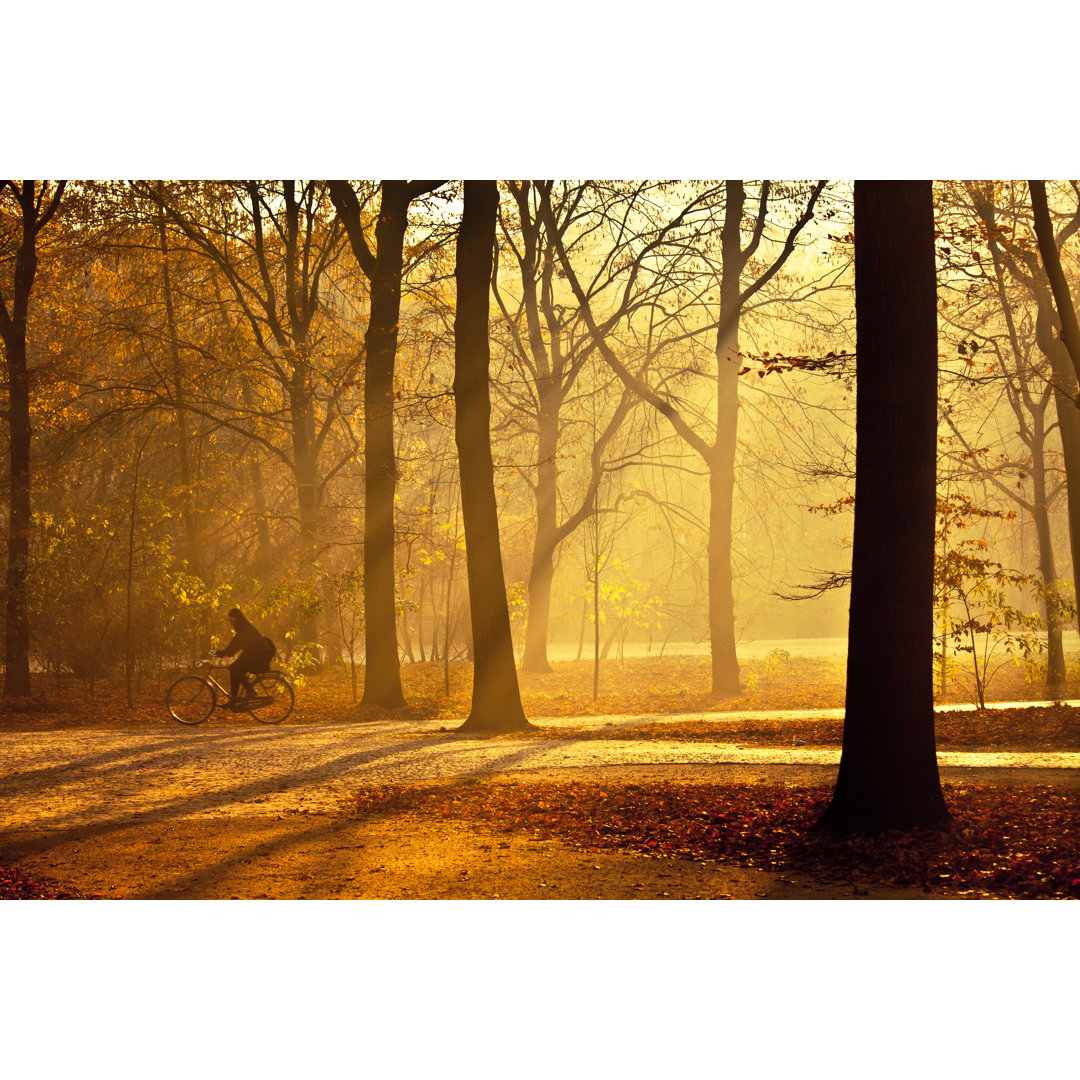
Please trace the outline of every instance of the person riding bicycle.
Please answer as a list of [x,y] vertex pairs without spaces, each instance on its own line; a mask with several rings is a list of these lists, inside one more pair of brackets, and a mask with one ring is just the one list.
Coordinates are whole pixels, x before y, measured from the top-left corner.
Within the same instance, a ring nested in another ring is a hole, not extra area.
[[246,678],[248,674],[259,674],[267,672],[276,650],[272,642],[252,625],[239,609],[233,608],[228,613],[228,620],[235,635],[226,648],[215,651],[217,657],[227,657],[239,653],[238,658],[229,665],[230,679],[230,697],[225,707],[235,709],[239,703],[241,687],[250,692],[251,687]]

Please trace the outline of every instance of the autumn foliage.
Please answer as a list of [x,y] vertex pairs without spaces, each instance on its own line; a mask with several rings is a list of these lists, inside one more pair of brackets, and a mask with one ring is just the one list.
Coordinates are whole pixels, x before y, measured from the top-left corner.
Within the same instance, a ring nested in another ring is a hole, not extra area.
[[501,832],[525,832],[539,839],[556,839],[581,850],[621,850],[654,857],[726,862],[749,867],[800,873],[825,882],[850,882],[854,890],[869,883],[920,887],[942,895],[1040,898],[1080,896],[1080,791],[1037,787],[945,786],[945,795],[956,822],[950,832],[921,831],[837,840],[811,831],[830,796],[829,787],[677,782],[604,785],[583,782],[518,784],[512,781],[487,784],[387,786],[362,790],[348,801],[353,812],[361,814],[414,813],[482,824]]

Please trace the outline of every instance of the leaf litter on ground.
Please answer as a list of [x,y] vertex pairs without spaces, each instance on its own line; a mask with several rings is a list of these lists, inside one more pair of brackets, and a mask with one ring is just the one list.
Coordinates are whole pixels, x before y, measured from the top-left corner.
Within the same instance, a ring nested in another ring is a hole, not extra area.
[[[722,859],[743,865],[802,870],[820,877],[921,885],[938,893],[1019,897],[1080,896],[1079,792],[1051,787],[946,787],[957,824],[950,832],[832,840],[811,832],[829,794],[829,789],[761,786],[647,785],[576,789],[566,784],[506,784],[474,789],[387,788],[357,796],[353,808],[432,812],[560,838],[576,846],[610,847],[694,859]],[[739,696],[718,699],[709,693],[708,657],[675,656],[603,661],[600,698],[592,701],[592,661],[557,663],[551,673],[518,675],[526,715],[553,717],[714,713],[716,720],[668,721],[605,728],[539,727],[511,738],[628,739],[734,742],[748,746],[840,746],[843,721],[821,717],[775,720],[723,720],[723,713],[759,710],[837,708],[844,704],[844,661],[791,657],[777,670],[758,660],[742,665],[748,688]],[[1052,699],[1080,697],[1078,676],[1053,691],[1027,681],[1020,667],[1004,668],[994,688],[999,700],[1048,700],[1044,707],[937,713],[938,749],[967,748],[1037,750],[1080,750],[1080,710],[1055,704]],[[451,663],[449,695],[442,663],[405,663],[401,673],[409,708],[390,712],[353,703],[347,672],[335,667],[300,683],[291,725],[389,720],[459,722],[469,713],[472,665]],[[0,730],[46,730],[71,727],[141,729],[175,726],[161,703],[172,677],[142,682],[129,709],[121,685],[100,682],[93,693],[77,679],[35,678],[35,698],[0,702]],[[49,881],[32,879],[14,867],[0,867],[0,899],[93,899]],[[214,713],[211,725],[260,727],[244,714]],[[947,700],[964,701],[963,687],[955,682]]]
[[1080,898],[1080,791],[1036,786],[943,785],[954,820],[952,828],[837,838],[813,830],[831,795],[830,787],[768,784],[717,784],[670,781],[650,783],[529,782],[497,781],[485,783],[378,786],[355,792],[345,804],[355,814],[420,814],[485,825],[498,831],[525,833],[537,839],[555,839],[580,850],[613,849],[660,857],[719,862],[803,874],[820,881],[919,887],[938,895],[1013,898]]

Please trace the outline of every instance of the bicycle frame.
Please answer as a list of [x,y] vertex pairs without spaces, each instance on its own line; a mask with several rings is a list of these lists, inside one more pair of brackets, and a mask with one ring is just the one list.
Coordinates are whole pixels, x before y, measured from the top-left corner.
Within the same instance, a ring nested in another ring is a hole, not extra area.
[[[228,687],[223,685],[211,672],[218,671],[228,671],[231,664],[213,663],[209,661],[202,661],[197,664],[195,673],[209,682],[228,700],[230,696],[230,691]],[[249,693],[253,692],[249,680],[249,673],[245,673],[241,678],[241,686]]]
[[217,691],[223,694],[227,700],[229,696],[229,691],[228,687],[222,685],[220,681],[212,675],[212,671],[228,670],[229,665],[215,664],[200,664],[196,666],[196,673],[200,675],[213,685]]
[[[219,674],[232,665],[216,662],[220,658],[205,658],[197,663],[195,671],[176,680],[166,693],[166,705],[172,717],[182,723],[192,725],[207,722],[217,707],[251,713],[260,723],[279,724],[292,712],[295,696],[293,688],[286,677],[275,671],[245,673],[240,682],[244,691],[236,701],[230,701],[230,694],[224,683]],[[208,690],[209,698],[203,696]]]

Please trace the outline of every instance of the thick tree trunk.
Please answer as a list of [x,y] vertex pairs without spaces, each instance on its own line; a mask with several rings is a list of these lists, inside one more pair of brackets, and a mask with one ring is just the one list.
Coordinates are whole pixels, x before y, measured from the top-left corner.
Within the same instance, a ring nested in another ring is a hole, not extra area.
[[24,180],[20,191],[14,181],[5,181],[4,186],[10,185],[19,202],[22,234],[15,258],[10,307],[0,293],[0,331],[7,363],[10,472],[9,504],[4,696],[28,696],[31,690],[29,664],[30,632],[26,593],[29,564],[31,519],[31,448],[30,389],[27,350],[27,327],[29,304],[37,269],[36,235],[55,213],[66,182],[59,182],[46,209],[35,180]]
[[11,340],[5,340],[8,363],[10,452],[10,501],[7,569],[5,697],[30,695],[29,654],[29,623],[26,592],[30,544],[31,510],[30,458],[31,444],[30,400],[24,329]]
[[529,727],[521,705],[505,589],[494,484],[490,436],[490,415],[488,313],[498,197],[496,181],[466,181],[463,214],[457,249],[457,310],[455,322],[455,434],[459,458],[471,619],[474,644],[473,693],[471,713],[459,732],[491,734]]
[[842,756],[835,791],[818,827],[841,834],[943,826],[951,819],[941,792],[935,751],[932,678],[933,592],[937,415],[937,333],[932,186],[929,181],[855,183],[855,247],[857,342],[857,438],[855,514],[846,701]]
[[746,258],[741,245],[741,229],[746,189],[741,181],[727,181],[725,215],[721,236],[722,270],[717,340],[715,349],[716,371],[716,440],[705,461],[709,469],[710,499],[708,553],[709,581],[709,617],[712,672],[712,693],[717,696],[731,696],[740,693],[740,671],[736,652],[732,554],[733,508],[739,403],[738,396],[738,374],[742,364],[739,355],[739,324],[741,309],[741,281]]
[[379,219],[376,226],[376,260],[371,282],[371,314],[366,338],[365,427],[365,464],[366,470],[364,576],[367,653],[363,704],[399,709],[406,704],[401,684],[396,625],[394,503],[396,487],[396,470],[393,433],[394,399],[394,369],[397,344],[404,240],[409,199],[406,181],[382,181]]

